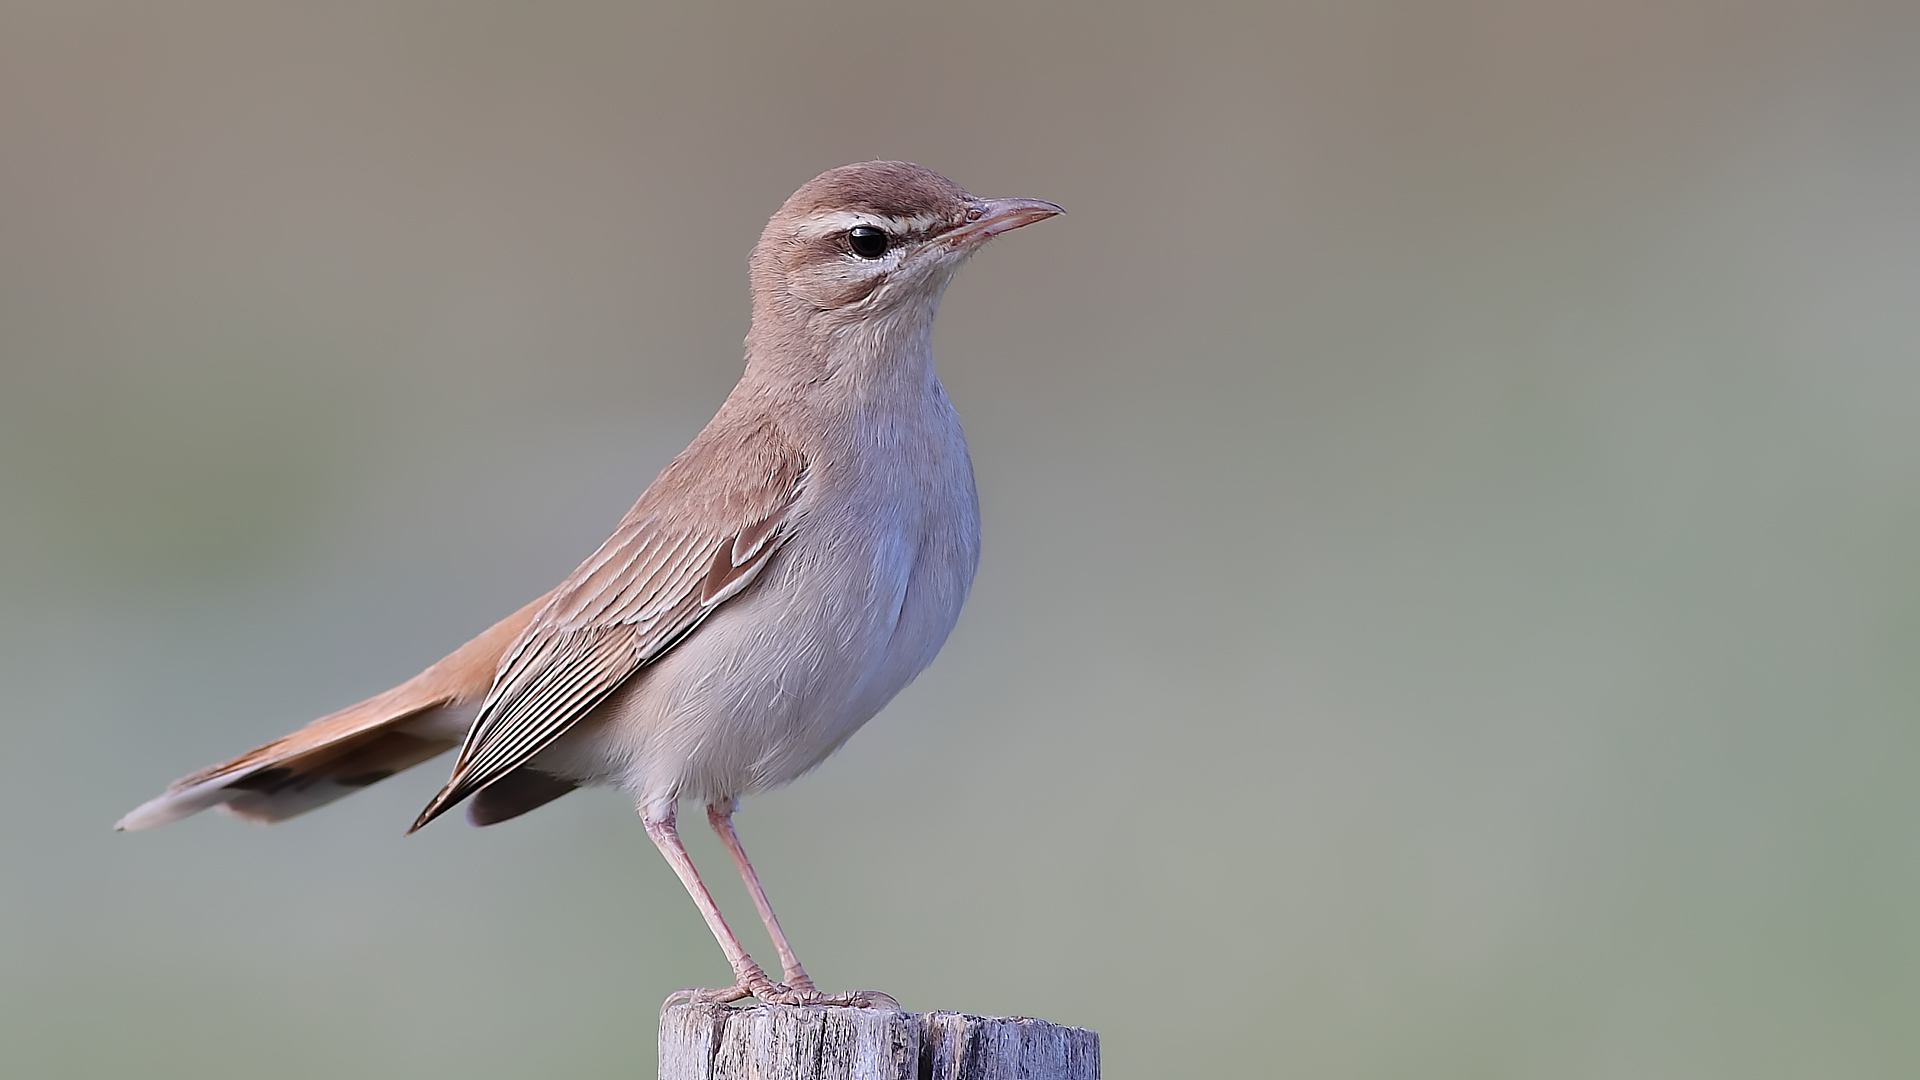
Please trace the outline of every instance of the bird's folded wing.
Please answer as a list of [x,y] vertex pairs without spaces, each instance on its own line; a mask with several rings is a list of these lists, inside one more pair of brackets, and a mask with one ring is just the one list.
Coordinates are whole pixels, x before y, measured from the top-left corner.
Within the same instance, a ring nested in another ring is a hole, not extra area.
[[641,669],[686,637],[717,607],[749,585],[783,541],[806,471],[796,456],[778,455],[755,463],[755,482],[743,486],[737,474],[709,498],[697,489],[674,491],[675,467],[696,465],[683,458],[655,483],[604,545],[567,579],[509,650],[468,734],[449,780],[408,831],[417,830],[452,806],[519,767],[560,736]]

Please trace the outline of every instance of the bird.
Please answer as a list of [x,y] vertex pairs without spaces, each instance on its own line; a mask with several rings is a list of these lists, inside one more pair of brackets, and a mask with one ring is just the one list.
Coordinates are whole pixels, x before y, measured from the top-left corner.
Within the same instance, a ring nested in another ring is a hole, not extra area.
[[[794,954],[732,824],[739,799],[793,781],[826,760],[932,661],[954,627],[979,565],[979,506],[963,427],[934,369],[930,332],[943,293],[962,264],[992,237],[1064,213],[1050,201],[975,197],[935,171],[904,161],[870,161],[833,168],[799,187],[771,217],[749,258],[752,309],[743,374],[706,427],[659,473],[601,546],[560,583],[404,683],[223,762],[185,776],[117,822],[120,830],[153,828],[214,806],[257,823],[277,822],[335,800],[458,746],[450,777],[408,829],[410,834],[465,801],[470,822],[484,827],[522,815],[583,786],[614,785],[633,799],[646,831],[692,898],[732,969],[731,985],[676,994],[695,1001],[899,1007],[882,992],[821,993]],[[719,910],[683,845],[675,818],[681,801],[703,806],[771,938],[782,972],[777,983],[748,953]]]

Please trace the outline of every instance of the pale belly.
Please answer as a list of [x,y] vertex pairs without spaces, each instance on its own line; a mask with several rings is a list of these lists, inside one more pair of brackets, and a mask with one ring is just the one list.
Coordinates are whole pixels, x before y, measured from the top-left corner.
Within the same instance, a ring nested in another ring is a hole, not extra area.
[[670,653],[638,675],[532,763],[536,767],[589,782],[618,784],[644,806],[676,800],[723,801],[791,781],[827,758],[930,663],[957,620],[977,563],[978,527],[969,472],[963,499],[939,500],[948,510],[930,514],[920,500],[904,500],[915,512],[890,519],[848,506],[833,517],[847,526],[814,518],[775,557],[750,589],[721,608]]

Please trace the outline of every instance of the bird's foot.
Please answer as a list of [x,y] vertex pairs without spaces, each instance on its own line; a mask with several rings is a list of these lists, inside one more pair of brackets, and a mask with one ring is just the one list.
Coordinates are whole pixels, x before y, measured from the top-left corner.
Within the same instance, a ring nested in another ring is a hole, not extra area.
[[786,985],[776,985],[768,992],[756,992],[754,996],[765,1003],[787,1005],[823,1005],[896,1011],[904,1011],[898,1001],[890,995],[874,990],[859,990],[836,994],[824,994],[814,989],[799,990]]
[[685,1003],[708,1004],[723,1004],[741,1000],[754,996],[752,991],[743,985],[737,984],[728,988],[710,989],[688,988],[675,991],[666,998],[662,1005],[662,1014],[667,1009],[677,1004]]
[[766,1004],[795,1006],[820,1005],[904,1011],[898,1001],[890,995],[874,990],[862,990],[829,995],[810,988],[800,990],[768,980],[762,985],[750,985],[744,982],[718,989],[682,989],[668,996],[662,1006],[662,1012],[678,1003],[726,1004],[752,997]]
[[671,994],[663,1004],[662,1010],[680,1002],[725,1004],[752,997],[766,1004],[787,1005],[824,1005],[904,1011],[896,999],[879,991],[863,990],[831,995],[820,993],[803,970],[795,970],[787,974],[788,983],[776,983],[760,968],[750,960],[736,973],[738,980],[733,986],[717,989],[684,989]]
[[793,992],[791,988],[773,982],[762,969],[748,960],[742,968],[736,972],[737,980],[733,986],[716,989],[682,989],[671,994],[662,1005],[663,1009],[681,1002],[705,1004],[725,1004],[753,997],[767,1003],[788,1003],[778,999]]

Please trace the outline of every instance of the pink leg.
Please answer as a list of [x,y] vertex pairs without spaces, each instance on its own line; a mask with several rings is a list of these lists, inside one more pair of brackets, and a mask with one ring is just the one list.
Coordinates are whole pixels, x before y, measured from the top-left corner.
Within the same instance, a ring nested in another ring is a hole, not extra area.
[[710,804],[707,809],[708,820],[730,855],[776,948],[783,970],[783,983],[792,990],[804,995],[816,993],[815,987],[791,949],[761,884],[738,838],[731,821],[734,805],[730,800],[727,804]]
[[769,989],[775,996],[756,990],[754,995],[764,1002],[792,1005],[820,1004],[900,1010],[899,1003],[889,995],[871,990],[824,996],[817,991],[790,948],[767,899],[764,891],[731,824],[733,802],[710,804],[708,808],[709,821],[732,857],[781,958],[785,985]]
[[753,996],[765,1001],[777,1000],[784,988],[776,987],[762,969],[751,958],[728,925],[701,879],[677,833],[674,810],[670,805],[663,815],[656,816],[644,808],[642,814],[647,832],[675,872],[701,912],[731,966],[736,980],[735,985],[722,990],[681,992],[696,1000],[725,1002]]

